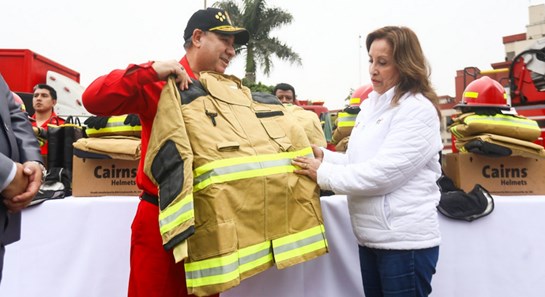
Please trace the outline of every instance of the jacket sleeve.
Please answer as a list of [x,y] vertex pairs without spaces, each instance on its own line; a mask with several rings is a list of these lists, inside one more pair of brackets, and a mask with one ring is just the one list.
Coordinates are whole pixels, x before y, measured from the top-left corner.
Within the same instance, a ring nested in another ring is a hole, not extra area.
[[125,69],[114,70],[108,74],[98,78],[87,87],[82,96],[83,104],[88,111],[96,115],[102,116],[111,115],[122,115],[130,113],[137,114],[141,114],[151,108],[155,109],[156,102],[150,102],[151,98],[147,94],[147,89],[154,83],[158,81],[157,74],[152,67],[152,62],[138,65],[132,64]]
[[176,263],[182,260],[188,256],[186,240],[195,232],[194,224],[193,194],[193,173],[192,168],[193,156],[187,135],[183,118],[180,94],[173,78],[170,78],[163,89],[160,97],[157,114],[154,120],[152,131],[145,159],[144,172],[159,189],[159,219],[160,231],[165,249],[173,249]]
[[38,141],[32,130],[32,126],[29,120],[26,112],[22,110],[20,106],[16,103],[11,92],[9,90],[8,95],[8,107],[10,112],[11,128],[15,137],[19,154],[19,162],[23,163],[27,161],[36,161],[43,162]]
[[392,121],[377,155],[363,162],[353,164],[339,165],[326,162],[322,163],[318,171],[318,182],[321,188],[332,190],[337,194],[358,195],[363,196],[382,195],[392,192],[404,184],[413,177],[432,160],[438,158],[438,153],[442,148],[438,116],[432,105],[421,104],[412,104],[397,112]]

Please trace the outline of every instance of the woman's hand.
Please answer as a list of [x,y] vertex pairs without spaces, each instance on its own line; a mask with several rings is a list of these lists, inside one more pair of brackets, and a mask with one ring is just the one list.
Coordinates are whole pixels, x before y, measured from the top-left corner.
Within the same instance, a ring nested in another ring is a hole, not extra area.
[[[314,181],[317,182],[317,171],[319,168],[321,164],[321,159],[313,158],[302,157],[298,157],[292,160],[292,165],[302,168],[294,170],[295,173],[308,176],[309,177]],[[322,153],[322,159],[323,157],[323,151]]]

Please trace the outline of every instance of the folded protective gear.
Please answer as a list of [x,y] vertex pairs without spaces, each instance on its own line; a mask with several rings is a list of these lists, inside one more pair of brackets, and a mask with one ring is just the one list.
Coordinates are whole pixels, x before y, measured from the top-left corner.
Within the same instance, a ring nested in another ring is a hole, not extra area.
[[[543,146],[527,141],[504,136],[491,134],[484,134],[471,137],[461,138],[457,139],[455,144],[457,149],[461,152],[469,152],[465,144],[472,143],[469,147],[474,153],[486,154],[487,150],[491,150],[497,156],[502,146],[510,150],[512,156],[519,156],[531,158],[545,158],[545,150]],[[479,141],[496,145],[494,146],[487,145],[483,146],[482,143],[479,147]],[[507,152],[507,150],[502,150],[501,153]],[[480,152],[476,152],[481,149],[483,149]]]
[[467,152],[484,155],[492,157],[500,157],[509,156],[512,154],[512,150],[507,147],[496,144],[481,140],[482,139],[475,139],[477,140],[470,141],[464,144],[464,148]]
[[92,116],[90,117],[84,121],[84,123],[88,128],[97,129],[105,128],[107,125],[110,116]]
[[[107,158],[127,160],[139,160],[141,156],[141,142],[140,138],[123,136],[107,136],[109,137],[89,138],[81,138],[73,144],[75,155],[81,158],[91,158],[100,159]],[[93,155],[97,155],[94,158]]]
[[[95,118],[94,120],[99,122],[97,127],[93,126],[98,123],[91,121],[92,127],[87,127],[86,133],[89,138],[96,138],[114,136],[131,136],[140,138],[141,136],[142,127],[138,115],[134,114],[126,114],[117,116],[103,117],[99,121]],[[106,122],[102,121],[106,118]]]
[[500,113],[492,115],[487,115],[472,113],[466,113],[460,115],[455,118],[453,124],[449,127],[450,131],[457,139],[461,138],[474,136],[484,134],[490,134],[499,135],[532,142],[538,139],[541,134],[541,130],[537,122],[534,120],[521,116]]
[[494,208],[494,201],[492,196],[485,188],[478,184],[477,183],[470,192],[466,193],[462,190],[456,187],[450,178],[449,178],[444,175],[437,182],[441,191],[441,198],[437,208],[439,212],[447,217],[454,219],[463,220],[470,222],[477,219],[485,216],[491,213]]

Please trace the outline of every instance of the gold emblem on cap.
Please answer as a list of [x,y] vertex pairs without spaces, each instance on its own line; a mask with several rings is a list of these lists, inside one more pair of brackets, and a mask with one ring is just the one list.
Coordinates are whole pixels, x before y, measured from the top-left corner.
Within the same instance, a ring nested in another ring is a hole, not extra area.
[[215,16],[215,18],[222,22],[224,22],[226,19],[228,24],[231,24],[231,21],[229,16],[226,11],[225,13],[222,12],[218,12]]

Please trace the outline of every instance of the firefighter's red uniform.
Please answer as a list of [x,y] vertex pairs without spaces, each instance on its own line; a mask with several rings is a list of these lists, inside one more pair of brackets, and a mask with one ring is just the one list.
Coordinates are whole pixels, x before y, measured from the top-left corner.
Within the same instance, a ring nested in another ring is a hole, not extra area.
[[[176,264],[171,250],[164,250],[158,221],[159,209],[156,204],[157,188],[142,171],[153,122],[156,113],[160,94],[165,82],[158,79],[158,75],[152,67],[152,62],[139,65],[129,65],[127,69],[113,71],[109,74],[98,78],[87,88],[82,97],[83,102],[87,110],[97,115],[121,115],[129,113],[138,114],[142,125],[141,139],[142,143],[142,157],[139,164],[136,180],[138,187],[143,190],[142,199],[139,204],[132,226],[131,249],[131,269],[129,281],[129,297],[192,296],[187,294],[183,261]],[[190,77],[196,79],[185,56],[180,62],[186,70]]]

